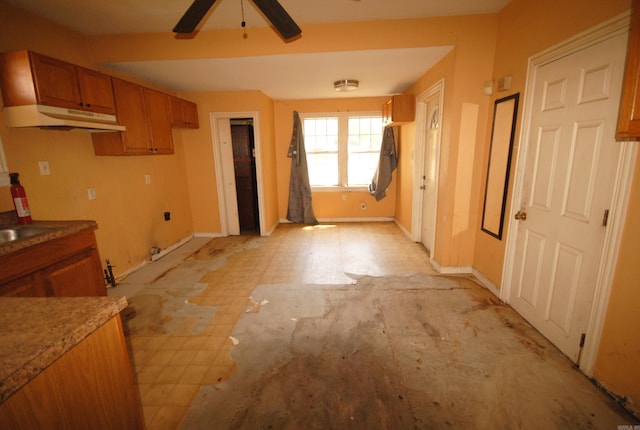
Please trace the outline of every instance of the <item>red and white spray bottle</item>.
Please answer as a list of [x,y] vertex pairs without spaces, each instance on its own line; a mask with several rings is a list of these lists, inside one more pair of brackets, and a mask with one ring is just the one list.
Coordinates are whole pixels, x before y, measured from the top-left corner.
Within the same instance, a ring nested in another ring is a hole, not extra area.
[[20,173],[10,173],[10,182],[11,186],[10,189],[15,208],[17,213],[18,221],[21,224],[31,224],[32,219],[24,187],[20,183],[18,178]]

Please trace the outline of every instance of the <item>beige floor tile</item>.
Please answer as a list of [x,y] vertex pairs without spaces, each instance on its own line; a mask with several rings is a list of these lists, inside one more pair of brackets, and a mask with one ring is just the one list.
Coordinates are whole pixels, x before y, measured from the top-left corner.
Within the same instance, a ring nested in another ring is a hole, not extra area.
[[150,424],[147,424],[147,430],[173,430],[179,428],[179,425],[185,413],[187,408],[186,406],[167,405],[159,408],[158,412],[155,415]]

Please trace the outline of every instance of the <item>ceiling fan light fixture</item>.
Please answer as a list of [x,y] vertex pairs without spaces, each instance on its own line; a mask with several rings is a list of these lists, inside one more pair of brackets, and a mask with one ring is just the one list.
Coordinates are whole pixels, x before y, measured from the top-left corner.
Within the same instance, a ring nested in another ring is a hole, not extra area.
[[343,80],[338,80],[334,82],[334,88],[336,91],[343,92],[353,91],[359,88],[359,81],[354,79],[341,79]]

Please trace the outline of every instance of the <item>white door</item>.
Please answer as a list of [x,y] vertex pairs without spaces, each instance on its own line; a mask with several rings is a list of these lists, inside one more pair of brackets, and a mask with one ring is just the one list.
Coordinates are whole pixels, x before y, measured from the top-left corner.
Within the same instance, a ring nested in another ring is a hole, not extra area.
[[440,111],[439,107],[440,93],[435,94],[426,101],[426,120],[425,141],[423,170],[421,187],[423,191],[422,206],[421,242],[431,254],[433,251],[435,231],[436,185],[438,156],[437,145],[439,140],[440,124]]
[[614,139],[626,46],[626,35],[620,35],[537,68],[533,86],[530,127],[522,133],[527,142],[522,188],[519,218],[511,228],[518,228],[510,284],[510,304],[574,362],[579,362],[581,339],[586,331],[600,267],[605,231],[605,214],[612,202],[613,184],[621,147]]
[[216,126],[218,134],[219,151],[221,162],[218,164],[222,171],[222,188],[222,194],[219,200],[220,207],[224,207],[221,219],[223,226],[223,233],[231,235],[239,235],[240,231],[235,176],[231,129],[229,118],[216,118]]

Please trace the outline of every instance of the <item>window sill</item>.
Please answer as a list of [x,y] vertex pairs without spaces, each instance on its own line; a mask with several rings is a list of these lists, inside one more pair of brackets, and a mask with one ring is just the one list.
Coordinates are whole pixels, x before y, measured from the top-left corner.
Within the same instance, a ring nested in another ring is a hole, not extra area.
[[350,187],[346,186],[312,186],[311,189],[312,192],[368,192],[368,187],[363,185],[364,186],[354,186]]

